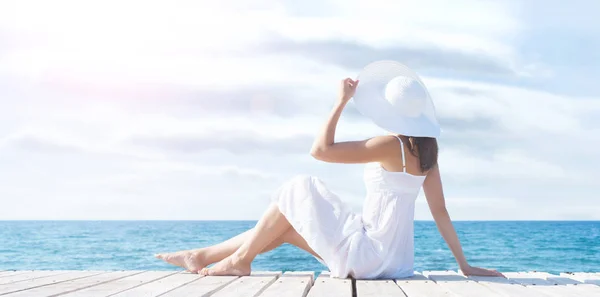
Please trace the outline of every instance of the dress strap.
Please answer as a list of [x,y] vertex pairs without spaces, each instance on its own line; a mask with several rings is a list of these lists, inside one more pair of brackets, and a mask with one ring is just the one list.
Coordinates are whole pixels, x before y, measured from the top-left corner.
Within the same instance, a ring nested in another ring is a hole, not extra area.
[[401,147],[402,162],[403,172],[406,172],[406,164],[404,150],[404,145],[402,140],[399,136],[395,135],[395,137],[399,140]]

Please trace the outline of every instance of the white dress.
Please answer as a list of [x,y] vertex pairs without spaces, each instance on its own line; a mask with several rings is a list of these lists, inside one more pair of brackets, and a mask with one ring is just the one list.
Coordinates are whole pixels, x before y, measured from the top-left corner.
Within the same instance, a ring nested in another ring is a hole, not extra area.
[[[413,223],[415,202],[426,177],[408,174],[404,168],[403,172],[391,172],[386,170],[378,163],[368,163],[365,168],[364,181],[367,192],[362,214],[353,212],[337,195],[330,191],[320,179],[312,176],[298,176],[288,181],[276,190],[272,198],[297,232],[303,237],[311,248],[321,257],[320,261],[329,268],[332,277],[344,278],[351,277],[358,279],[401,278],[413,275],[414,251]],[[405,157],[403,152],[402,157],[404,166]],[[402,147],[402,140],[398,138]]]

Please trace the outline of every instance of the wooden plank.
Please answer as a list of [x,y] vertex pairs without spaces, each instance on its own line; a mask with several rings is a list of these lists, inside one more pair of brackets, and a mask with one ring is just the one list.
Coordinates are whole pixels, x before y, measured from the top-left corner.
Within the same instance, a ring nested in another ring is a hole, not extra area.
[[163,297],[177,297],[181,296],[192,297],[209,296],[226,286],[230,283],[238,279],[238,277],[232,276],[207,276],[198,279],[192,282],[188,283],[183,286],[177,288],[160,296]]
[[399,279],[396,280],[396,284],[399,286],[406,296],[413,297],[454,297],[458,296],[454,294],[447,289],[439,285],[434,281],[419,273],[415,272],[415,276]]
[[17,273],[0,278],[0,285],[20,282],[39,278],[43,278],[55,275],[64,274],[70,271],[27,271],[23,273]]
[[472,280],[470,280],[454,271],[447,270],[445,271],[424,271],[422,274],[433,280],[439,285],[446,288],[453,293],[462,297],[478,297],[482,296],[491,297],[506,297],[501,294]]
[[286,272],[283,276],[278,279],[270,286],[263,292],[258,297],[305,297],[308,293],[313,282],[314,274],[313,272]]
[[247,276],[241,277],[237,279],[213,294],[211,297],[227,297],[250,296],[257,296],[261,294],[264,290],[278,279],[278,275],[271,275],[269,276]]
[[529,275],[541,278],[542,279],[549,281],[558,285],[569,285],[582,284],[582,282],[566,277],[558,275],[551,274],[546,272],[540,272],[534,271],[536,272],[529,272]]
[[392,280],[356,280],[356,295],[362,297],[406,297],[405,293],[401,290],[399,286]]
[[351,297],[353,292],[352,291],[352,283],[351,279],[347,279],[331,278],[329,273],[321,273],[315,281],[313,286],[307,295],[309,297]]
[[515,296],[538,297],[547,297],[552,296],[517,283],[509,279],[500,277],[469,276],[468,279],[474,280],[483,285],[506,296]]
[[544,272],[531,272],[533,274],[554,282],[561,286],[565,286],[572,290],[576,293],[586,296],[600,296],[600,286],[594,285],[595,284],[584,283],[578,280],[572,279],[564,276],[556,275]]
[[283,274],[285,276],[310,276],[311,280],[310,281],[311,286],[313,285],[315,277],[315,273],[312,271],[288,271]]
[[57,296],[73,292],[118,279],[141,272],[129,271],[116,271],[114,272],[106,272],[88,277],[51,284],[49,285],[18,292],[9,294],[6,296],[13,297],[45,296]]
[[326,277],[330,277],[330,272],[328,271],[323,271],[318,275],[321,276]]
[[279,277],[283,274],[282,273],[281,271],[252,271],[251,274],[251,276],[275,276]]
[[600,274],[592,273],[587,273],[577,272],[575,273],[561,273],[560,276],[564,276],[581,282],[587,284],[592,284],[600,286]]
[[520,272],[506,272],[502,274],[504,274],[508,279],[520,284],[528,286],[534,286],[532,285],[541,286],[551,286],[556,285],[556,282],[542,278],[533,274],[529,274]]
[[232,282],[239,278],[238,277],[232,276],[207,276],[198,279],[190,283],[185,284],[185,285],[177,288],[160,296],[163,297],[180,297],[178,296],[194,297],[209,296],[218,291]]
[[32,272],[33,271],[4,271],[4,273],[2,274],[0,274],[0,281],[3,278],[16,275],[21,274]]
[[568,291],[570,296],[575,296],[590,297],[594,296],[599,297],[600,295],[600,286],[588,283],[584,283],[580,281],[562,276],[558,275],[554,275],[546,272],[540,272],[534,271],[525,273],[521,272],[520,275],[525,274],[542,278],[554,283],[559,287],[555,291],[561,292],[564,291]]
[[572,290],[564,286],[558,286],[556,282],[552,280],[548,280],[541,277],[532,273],[520,272],[508,272],[503,274],[511,280],[515,282],[526,286],[532,290],[535,290],[551,296],[558,297],[580,297],[580,295]]
[[89,277],[91,276],[100,274],[105,272],[99,271],[71,271],[73,272],[68,272],[41,278],[37,278],[19,282],[1,285],[0,286],[0,295],[4,295],[9,293],[13,293],[32,289],[55,284],[66,281]]
[[95,286],[69,293],[61,296],[75,297],[108,296],[116,294],[163,278],[180,272],[176,271],[148,271],[128,276],[120,279]]
[[153,282],[147,283],[129,290],[113,295],[111,296],[120,297],[130,297],[145,296],[150,297],[159,296],[162,294],[166,293],[186,284],[194,281],[202,277],[201,275],[184,272],[176,274],[170,275],[166,277]]

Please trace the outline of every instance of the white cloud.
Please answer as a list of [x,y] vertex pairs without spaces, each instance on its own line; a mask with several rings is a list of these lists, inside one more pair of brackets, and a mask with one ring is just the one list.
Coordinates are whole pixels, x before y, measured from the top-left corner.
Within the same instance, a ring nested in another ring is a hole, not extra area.
[[589,119],[600,112],[600,98],[577,98],[561,96],[547,92],[493,84],[469,82],[465,81],[453,81],[434,79],[430,83],[432,95],[438,99],[436,107],[439,115],[443,117],[456,117],[467,120],[478,119],[490,119],[499,123],[499,127],[513,133],[521,133],[544,132],[556,134],[586,134],[596,127],[584,125]]
[[[10,33],[8,48],[1,61],[0,72],[53,83],[59,82],[73,89],[79,85],[132,87],[134,83],[173,83],[189,85],[236,84],[252,84],[268,81],[289,81],[289,76],[281,75],[282,70],[296,79],[302,76],[293,73],[312,73],[318,64],[303,61],[299,63],[284,56],[256,57],[252,49],[269,40],[272,34],[278,33],[297,42],[317,40],[348,40],[370,45],[375,48],[388,47],[403,47],[412,51],[441,49],[440,53],[453,51],[473,56],[476,61],[481,55],[495,60],[497,64],[516,64],[508,67],[517,71],[518,58],[510,43],[511,37],[518,33],[520,26],[512,14],[513,6],[499,2],[483,5],[475,1],[462,1],[449,7],[442,1],[414,4],[394,4],[388,1],[364,2],[328,2],[333,14],[321,17],[288,15],[304,4],[269,2],[244,10],[237,8],[243,2],[231,1],[218,5],[209,1],[178,1],[174,2],[148,1],[95,1],[83,3],[76,1],[59,0],[51,4],[41,1],[5,1],[0,26]],[[392,13],[381,12],[384,7]],[[40,10],[29,10],[33,5]]]
[[502,151],[486,154],[485,158],[471,156],[458,150],[450,149],[445,149],[439,163],[445,170],[445,174],[451,176],[455,179],[476,180],[485,180],[494,179],[501,183],[506,179],[537,179],[547,182],[555,182],[564,179],[576,179],[580,177],[578,174],[571,176],[559,165],[537,160],[532,156],[528,156],[520,151]]
[[[0,200],[14,204],[9,210],[0,211],[0,218],[117,219],[253,219],[261,215],[271,193],[282,181],[296,174],[315,174],[358,210],[363,196],[362,165],[324,164],[307,156],[311,143],[333,102],[339,78],[356,75],[358,65],[388,55],[417,66],[436,101],[437,111],[443,126],[440,161],[448,203],[453,219],[599,219],[592,208],[563,206],[565,197],[574,205],[593,205],[597,190],[598,160],[600,99],[596,96],[578,96],[535,85],[542,81],[552,85],[555,66],[549,59],[530,59],[531,53],[523,50],[523,40],[535,28],[525,16],[529,6],[516,1],[422,1],[413,3],[385,1],[260,1],[256,2],[236,1],[120,1],[84,2],[60,0],[48,3],[41,1],[4,1],[0,8],[0,81]],[[383,132],[365,120],[350,105],[339,123],[338,140],[363,139]],[[422,196],[417,211],[417,219],[429,218]],[[565,88],[578,85],[577,78],[560,81]]]

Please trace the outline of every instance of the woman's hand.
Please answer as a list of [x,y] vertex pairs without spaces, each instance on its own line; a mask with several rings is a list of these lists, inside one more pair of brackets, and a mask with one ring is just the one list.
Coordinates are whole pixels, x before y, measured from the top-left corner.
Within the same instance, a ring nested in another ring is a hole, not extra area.
[[490,276],[505,277],[503,274],[495,270],[491,270],[477,267],[469,266],[460,269],[465,276]]
[[347,103],[354,95],[359,82],[358,80],[353,80],[349,78],[347,78],[341,81],[339,99],[342,103]]

